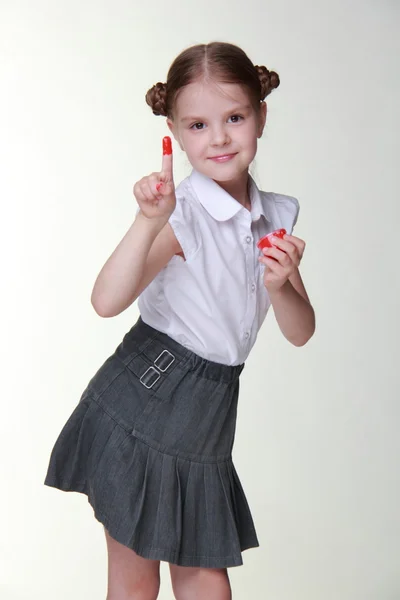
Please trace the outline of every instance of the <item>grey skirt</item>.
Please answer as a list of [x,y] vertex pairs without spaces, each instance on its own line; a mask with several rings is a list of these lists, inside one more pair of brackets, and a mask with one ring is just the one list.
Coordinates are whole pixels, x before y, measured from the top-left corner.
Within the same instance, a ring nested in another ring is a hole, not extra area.
[[62,490],[85,493],[97,519],[101,522],[113,538],[145,558],[165,561],[182,566],[224,568],[243,564],[241,551],[259,545],[248,503],[232,461],[232,451],[235,433],[240,374],[244,365],[230,366],[212,362],[197,355],[163,333],[151,327],[140,318],[124,337],[121,343],[89,382],[78,403],[57,439],[51,454],[45,484]]

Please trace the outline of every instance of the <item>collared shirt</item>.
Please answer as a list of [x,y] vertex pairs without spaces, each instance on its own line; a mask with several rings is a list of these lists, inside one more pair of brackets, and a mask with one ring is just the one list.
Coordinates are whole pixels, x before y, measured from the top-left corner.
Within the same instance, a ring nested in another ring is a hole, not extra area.
[[270,306],[270,299],[263,282],[265,266],[258,261],[260,250],[255,246],[261,237],[279,228],[285,228],[290,235],[297,220],[299,205],[297,199],[279,194],[260,191],[253,179],[249,176],[250,212],[213,180],[193,169],[190,176],[183,180],[176,189],[176,207],[169,220],[185,256],[175,255],[139,296],[138,305],[143,320],[153,327],[165,333],[200,356],[212,361],[229,365],[243,364],[247,358]]

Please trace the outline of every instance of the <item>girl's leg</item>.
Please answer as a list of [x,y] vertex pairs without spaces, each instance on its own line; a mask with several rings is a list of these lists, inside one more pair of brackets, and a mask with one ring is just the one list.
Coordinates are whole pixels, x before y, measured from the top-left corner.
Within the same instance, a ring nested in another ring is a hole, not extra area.
[[112,538],[105,529],[108,554],[108,581],[107,600],[156,600],[158,596],[160,584],[160,561],[150,560],[140,557],[132,550],[121,544]]
[[227,571],[226,569],[196,568],[179,566],[170,564],[171,582],[176,600],[231,600],[232,596],[230,583]]

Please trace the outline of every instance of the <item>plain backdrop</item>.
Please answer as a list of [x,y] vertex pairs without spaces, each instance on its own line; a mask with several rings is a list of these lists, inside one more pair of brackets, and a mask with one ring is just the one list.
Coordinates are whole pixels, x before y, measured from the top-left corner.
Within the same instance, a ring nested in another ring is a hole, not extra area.
[[[63,493],[43,486],[50,450],[88,381],[139,316],[136,304],[113,320],[97,317],[89,301],[96,274],[131,224],[137,207],[131,190],[136,180],[161,167],[161,139],[168,131],[164,118],[153,116],[143,97],[156,81],[164,81],[173,58],[189,45],[217,40],[240,44],[254,62],[279,72],[282,84],[268,99],[268,122],[252,171],[260,188],[296,196],[302,205],[296,232],[307,244],[301,271],[317,315],[317,333],[305,347],[296,348],[283,339],[271,310],[243,372],[234,459],[254,517],[261,547],[243,553],[244,566],[229,570],[235,600],[392,600],[400,599],[399,354],[399,175],[399,3],[394,0],[321,0],[182,1],[88,0],[0,0],[0,20],[1,374],[1,415],[0,426],[1,480],[0,593],[1,600],[100,600],[106,596],[106,550],[102,526],[96,521],[84,495]],[[191,171],[187,159],[175,144],[175,176],[177,183]],[[160,600],[173,599],[167,565],[163,562]]]

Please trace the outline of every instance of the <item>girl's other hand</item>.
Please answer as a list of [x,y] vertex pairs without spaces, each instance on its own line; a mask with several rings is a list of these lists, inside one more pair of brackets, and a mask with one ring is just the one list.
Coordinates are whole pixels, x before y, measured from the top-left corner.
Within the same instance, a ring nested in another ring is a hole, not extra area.
[[140,211],[147,219],[159,218],[161,217],[167,220],[174,210],[176,205],[175,187],[173,177],[173,166],[171,138],[167,136],[163,138],[163,149],[162,168],[161,172],[155,172],[143,178],[134,185],[133,192],[136,199],[140,207]]
[[258,259],[267,267],[264,273],[264,284],[268,291],[276,291],[281,288],[292,275],[299,266],[305,249],[305,242],[297,237],[286,234],[282,239],[275,237],[271,237],[272,248],[264,248],[262,251],[263,256]]

